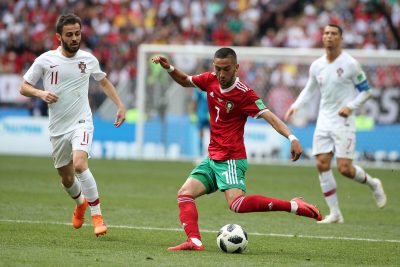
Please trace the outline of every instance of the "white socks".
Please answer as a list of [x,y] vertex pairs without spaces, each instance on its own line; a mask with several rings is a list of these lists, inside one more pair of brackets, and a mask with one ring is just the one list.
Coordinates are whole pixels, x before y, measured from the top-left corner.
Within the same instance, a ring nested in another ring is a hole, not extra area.
[[291,202],[290,200],[291,207],[291,211],[289,212],[296,214],[298,207],[298,206],[297,202],[296,202],[292,200]]
[[337,186],[336,183],[332,170],[328,170],[319,174],[320,184],[323,193],[331,214],[341,214],[339,207],[336,190]]
[[88,168],[87,170],[86,170],[80,174],[76,174],[76,176],[79,180],[81,182],[82,190],[82,191],[84,195],[87,199],[88,200],[92,216],[95,215],[100,215],[101,213],[100,205],[99,196],[96,183],[94,178],[92,174]]
[[361,183],[365,183],[369,185],[372,189],[375,185],[375,184],[371,176],[367,173],[365,171],[362,167],[355,165],[354,166],[356,170],[355,175],[353,179],[358,182]]
[[71,187],[67,188],[63,185],[62,185],[67,193],[74,199],[77,205],[81,205],[83,203],[84,199],[84,197],[81,191],[81,185],[79,181],[78,181],[75,176],[74,181]]

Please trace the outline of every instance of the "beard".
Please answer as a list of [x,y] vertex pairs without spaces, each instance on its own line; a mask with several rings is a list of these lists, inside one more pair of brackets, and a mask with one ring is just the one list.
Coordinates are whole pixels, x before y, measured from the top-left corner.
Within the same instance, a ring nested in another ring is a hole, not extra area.
[[220,84],[221,88],[225,89],[231,86],[234,82],[236,77],[232,76],[234,77],[230,77],[232,78],[228,80],[229,79],[224,79],[223,82],[220,78],[218,79]]
[[69,53],[75,53],[79,50],[80,46],[80,42],[79,42],[73,43],[78,45],[75,47],[73,47],[69,45],[65,42],[62,40],[61,39],[61,44],[63,49]]

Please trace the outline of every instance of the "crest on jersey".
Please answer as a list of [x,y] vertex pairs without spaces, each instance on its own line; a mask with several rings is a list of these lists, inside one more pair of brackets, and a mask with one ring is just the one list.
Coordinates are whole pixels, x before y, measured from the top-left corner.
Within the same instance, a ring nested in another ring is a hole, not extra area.
[[227,101],[226,104],[226,108],[228,114],[234,107],[234,103],[231,101]]
[[339,76],[340,78],[343,73],[344,72],[342,68],[338,68],[337,71],[338,76]]
[[80,62],[79,62],[78,66],[81,71],[81,73],[87,73],[85,72],[86,68],[86,64],[82,61]]

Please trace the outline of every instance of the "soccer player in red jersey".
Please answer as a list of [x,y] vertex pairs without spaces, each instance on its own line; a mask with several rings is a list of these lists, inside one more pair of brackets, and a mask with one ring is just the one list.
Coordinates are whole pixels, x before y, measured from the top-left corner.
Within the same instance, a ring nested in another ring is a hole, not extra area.
[[177,246],[168,248],[168,250],[204,250],[198,225],[198,216],[195,199],[205,194],[213,193],[218,190],[223,192],[231,210],[238,213],[277,211],[291,212],[299,215],[321,220],[321,215],[316,207],[305,202],[299,198],[295,198],[290,201],[281,200],[258,195],[246,195],[245,173],[248,167],[244,139],[244,127],[248,116],[265,119],[278,132],[289,139],[291,143],[292,162],[298,160],[302,152],[302,148],[299,142],[286,125],[267,108],[257,94],[236,76],[239,67],[235,51],[230,48],[221,48],[215,52],[213,63],[215,72],[207,72],[194,76],[190,76],[171,65],[165,56],[156,56],[152,58],[153,62],[162,66],[176,82],[185,87],[197,87],[207,92],[208,105],[210,116],[210,133],[209,156],[192,170],[188,178],[179,190],[177,199],[180,212],[179,214],[180,220],[188,237],[187,241]]

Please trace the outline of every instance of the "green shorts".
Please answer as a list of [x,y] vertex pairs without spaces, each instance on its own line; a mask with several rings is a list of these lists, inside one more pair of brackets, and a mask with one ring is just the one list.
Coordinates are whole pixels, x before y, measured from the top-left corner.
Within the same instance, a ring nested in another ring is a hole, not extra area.
[[235,188],[239,188],[246,193],[245,173],[248,167],[247,159],[232,160],[218,161],[214,161],[208,157],[194,168],[191,173],[189,177],[193,177],[203,183],[206,188],[208,194],[212,193],[218,190],[224,191],[228,189]]

